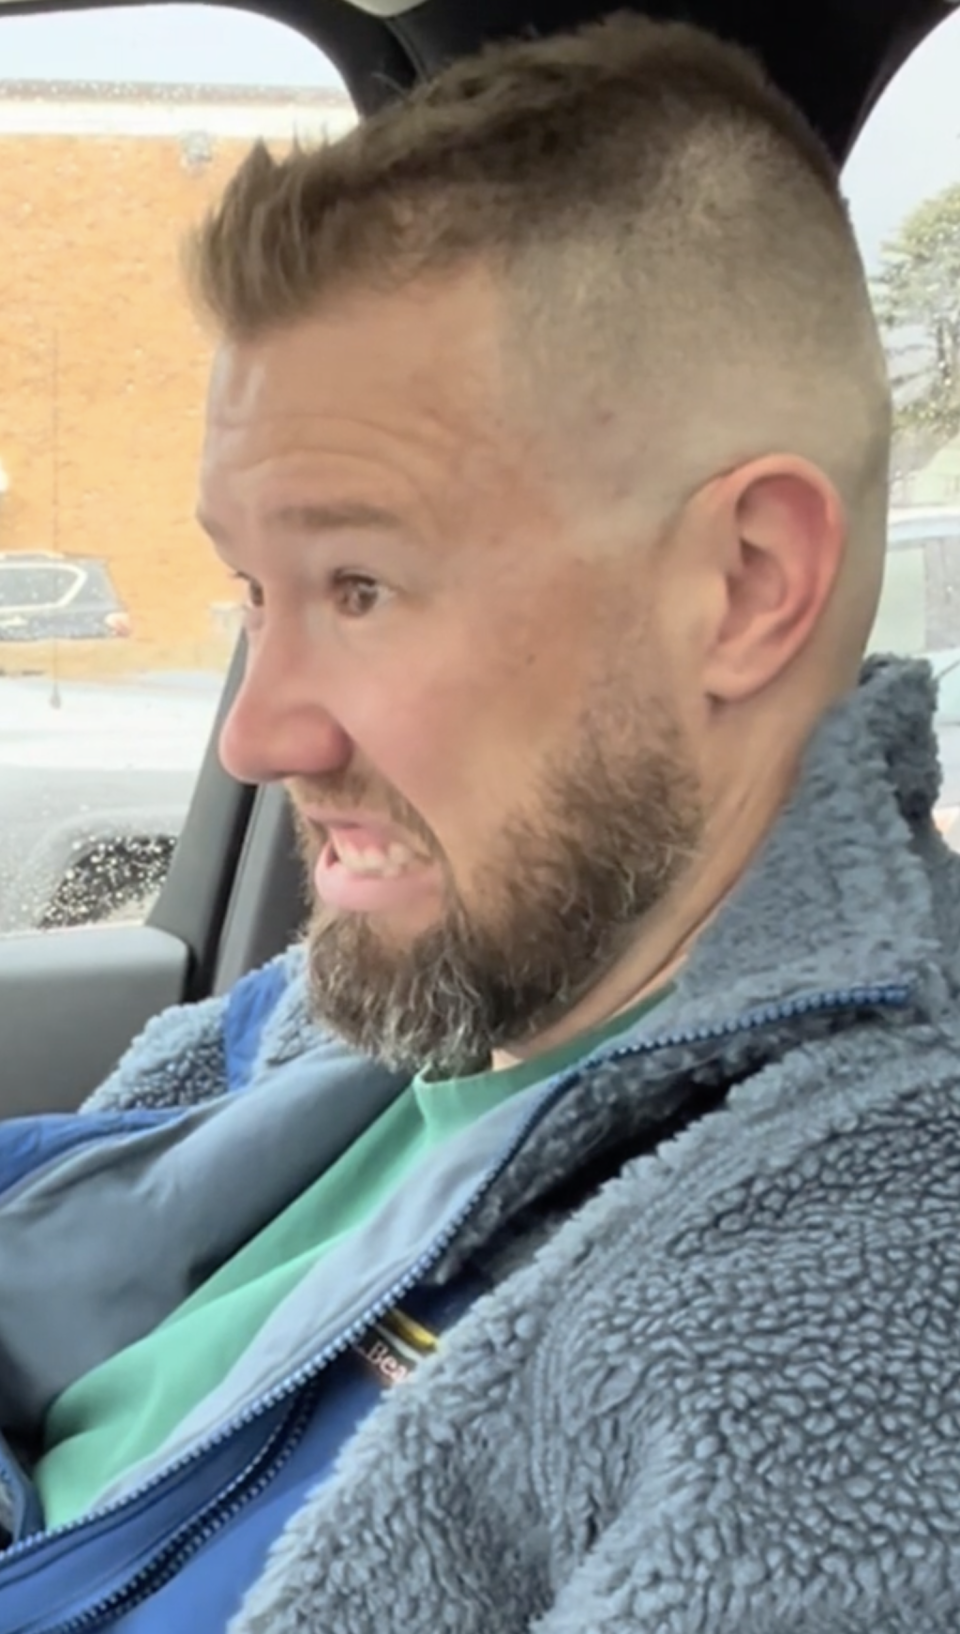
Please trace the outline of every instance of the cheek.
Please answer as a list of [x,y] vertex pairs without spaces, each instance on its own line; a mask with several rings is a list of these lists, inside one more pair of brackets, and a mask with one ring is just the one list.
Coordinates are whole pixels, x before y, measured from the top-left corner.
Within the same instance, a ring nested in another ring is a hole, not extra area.
[[399,644],[389,656],[368,651],[361,660],[350,666],[350,674],[339,677],[339,697],[329,700],[340,724],[352,743],[355,768],[368,780],[374,801],[378,784],[392,792],[411,809],[445,850],[447,845],[446,816],[449,806],[457,807],[464,769],[472,760],[471,726],[477,714],[470,701],[471,681],[465,690],[435,652],[429,665],[423,662],[423,641]]
[[364,764],[415,810],[449,860],[456,875],[486,850],[508,814],[531,805],[542,761],[569,740],[571,717],[583,698],[575,667],[558,642],[517,639],[519,632],[500,632],[495,639],[489,631],[481,640],[467,631],[434,647],[428,664],[420,650],[378,672],[372,663],[357,680],[339,717]]
[[488,711],[475,673],[460,678],[450,667],[433,663],[426,672],[411,661],[396,672],[370,673],[353,690],[341,718],[363,762],[413,808],[443,844],[449,811],[456,811],[471,785],[471,769],[476,763]]

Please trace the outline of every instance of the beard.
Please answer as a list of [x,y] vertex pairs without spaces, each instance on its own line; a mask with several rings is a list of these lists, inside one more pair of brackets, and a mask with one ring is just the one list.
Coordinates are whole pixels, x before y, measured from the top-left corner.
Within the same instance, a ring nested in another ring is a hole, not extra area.
[[[608,724],[606,736],[585,715],[570,753],[541,774],[532,809],[506,815],[466,893],[458,889],[433,836],[415,813],[391,793],[388,813],[445,868],[445,908],[438,923],[399,946],[381,931],[372,917],[315,908],[307,935],[310,1000],[314,1019],[349,1045],[394,1069],[420,1070],[436,1080],[486,1069],[493,1050],[529,1041],[561,1018],[628,951],[644,918],[660,903],[694,856],[704,830],[699,785],[681,733],[662,705],[644,704],[641,733]],[[349,774],[322,792],[343,802],[360,792]],[[297,820],[305,860],[311,865],[317,854],[317,837]]]

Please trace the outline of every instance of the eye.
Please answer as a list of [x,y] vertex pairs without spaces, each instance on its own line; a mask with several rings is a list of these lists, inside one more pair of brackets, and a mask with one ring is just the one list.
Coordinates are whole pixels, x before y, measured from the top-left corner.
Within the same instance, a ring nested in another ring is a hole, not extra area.
[[345,617],[357,619],[365,616],[381,604],[387,593],[383,586],[375,579],[366,575],[348,572],[335,574],[333,582],[333,593],[337,610]]

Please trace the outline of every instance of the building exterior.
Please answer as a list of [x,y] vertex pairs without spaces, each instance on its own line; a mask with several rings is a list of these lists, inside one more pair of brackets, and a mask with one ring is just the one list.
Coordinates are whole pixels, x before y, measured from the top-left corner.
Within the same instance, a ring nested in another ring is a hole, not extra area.
[[[345,94],[334,91],[272,90],[9,84],[0,87],[0,219],[4,224],[4,254],[0,259],[0,469],[0,554],[51,551],[105,562],[134,632],[128,641],[63,644],[57,660],[64,671],[103,674],[117,669],[202,668],[223,660],[235,592],[191,519],[210,343],[189,309],[182,287],[178,255],[183,234],[213,201],[245,152],[259,136],[280,147],[296,137],[309,143],[348,130],[355,116]],[[0,670],[15,663],[8,643],[0,643]]]

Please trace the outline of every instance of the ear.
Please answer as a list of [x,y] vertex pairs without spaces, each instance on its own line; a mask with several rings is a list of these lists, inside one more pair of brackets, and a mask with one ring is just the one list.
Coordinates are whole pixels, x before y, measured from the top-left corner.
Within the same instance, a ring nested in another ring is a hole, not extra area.
[[714,480],[702,493],[713,575],[721,575],[705,668],[705,692],[719,702],[736,702],[755,694],[782,672],[809,642],[827,606],[841,566],[848,529],[843,505],[833,484],[817,467],[797,457],[772,455],[746,464]]

